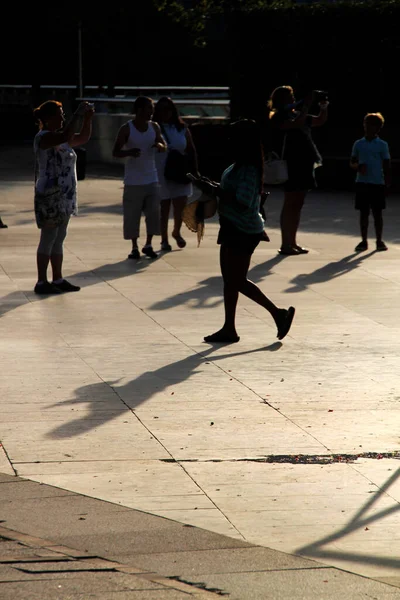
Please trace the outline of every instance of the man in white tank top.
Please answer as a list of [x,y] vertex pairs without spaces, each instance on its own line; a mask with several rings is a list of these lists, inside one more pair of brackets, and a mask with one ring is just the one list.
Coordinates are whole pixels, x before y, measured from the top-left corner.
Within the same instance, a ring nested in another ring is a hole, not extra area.
[[123,201],[123,229],[124,239],[132,240],[132,250],[128,257],[132,259],[140,259],[138,241],[140,230],[140,222],[142,211],[145,216],[147,237],[142,252],[151,258],[157,258],[152,246],[152,235],[160,235],[160,201],[158,177],[155,159],[155,151],[166,151],[166,146],[162,137],[159,125],[151,120],[154,108],[153,101],[149,98],[141,96],[135,100],[134,106],[135,118],[123,125],[120,129],[114,144],[113,156],[117,158],[126,158],[125,167]]

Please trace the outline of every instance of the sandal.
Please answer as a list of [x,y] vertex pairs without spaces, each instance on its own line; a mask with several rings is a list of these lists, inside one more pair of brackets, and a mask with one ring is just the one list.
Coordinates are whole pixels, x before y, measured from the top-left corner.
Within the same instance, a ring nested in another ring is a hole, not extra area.
[[279,254],[288,256],[293,255],[299,255],[300,253],[301,252],[294,247],[281,247],[278,251]]
[[172,236],[175,240],[179,248],[183,249],[186,245],[186,242],[183,237],[179,234],[180,235],[176,235],[172,234]]
[[300,254],[305,254],[309,253],[309,250],[306,248],[296,245],[294,247],[296,251]]

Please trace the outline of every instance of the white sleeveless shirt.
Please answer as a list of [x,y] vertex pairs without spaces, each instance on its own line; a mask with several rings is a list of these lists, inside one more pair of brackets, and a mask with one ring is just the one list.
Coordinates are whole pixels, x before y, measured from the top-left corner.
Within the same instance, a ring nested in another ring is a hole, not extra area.
[[153,122],[149,121],[147,130],[143,132],[138,131],[132,121],[128,121],[129,131],[129,137],[123,148],[125,150],[137,148],[141,151],[140,157],[135,158],[130,156],[126,158],[125,166],[124,185],[145,185],[154,183],[158,183],[158,177],[155,160],[155,155],[156,149],[153,147],[156,139],[156,135]]

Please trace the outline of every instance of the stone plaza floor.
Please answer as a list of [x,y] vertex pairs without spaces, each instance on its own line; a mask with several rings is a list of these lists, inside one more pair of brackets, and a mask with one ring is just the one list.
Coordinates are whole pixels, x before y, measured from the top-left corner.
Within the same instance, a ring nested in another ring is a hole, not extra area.
[[18,164],[4,162],[0,170],[0,213],[9,228],[0,231],[0,334],[1,374],[0,471],[161,516],[266,547],[298,555],[400,587],[400,196],[389,197],[384,219],[384,237],[390,251],[376,253],[371,223],[370,250],[356,255],[354,248],[359,240],[357,217],[351,192],[310,192],[302,215],[299,242],[311,249],[308,255],[280,257],[279,214],[283,195],[278,189],[269,197],[267,230],[272,242],[260,244],[253,257],[249,276],[280,307],[296,306],[293,328],[283,342],[278,342],[273,322],[267,311],[240,296],[237,315],[238,345],[210,346],[202,338],[221,326],[223,318],[222,282],[219,271],[216,218],[206,224],[204,240],[198,248],[195,235],[182,226],[187,248],[160,254],[157,260],[128,261],[129,243],[122,239],[121,179],[98,168],[79,184],[80,216],[72,219],[65,245],[64,269],[66,278],[83,287],[80,293],[41,298],[33,293],[38,235],[32,209],[32,177],[23,151]]

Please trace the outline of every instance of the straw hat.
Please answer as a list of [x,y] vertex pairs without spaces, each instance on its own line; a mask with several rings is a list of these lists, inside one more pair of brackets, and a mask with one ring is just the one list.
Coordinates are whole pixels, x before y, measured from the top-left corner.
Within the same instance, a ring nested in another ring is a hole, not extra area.
[[217,198],[208,196],[202,193],[199,198],[189,201],[184,208],[182,214],[182,220],[191,232],[197,233],[198,247],[204,235],[204,220],[213,217],[217,210]]

